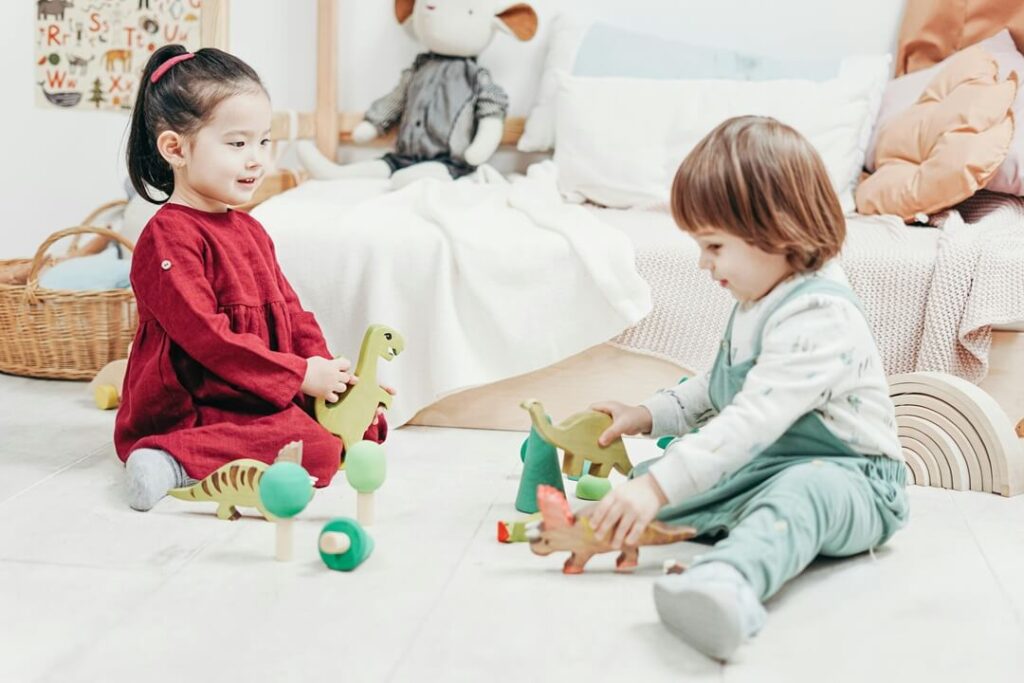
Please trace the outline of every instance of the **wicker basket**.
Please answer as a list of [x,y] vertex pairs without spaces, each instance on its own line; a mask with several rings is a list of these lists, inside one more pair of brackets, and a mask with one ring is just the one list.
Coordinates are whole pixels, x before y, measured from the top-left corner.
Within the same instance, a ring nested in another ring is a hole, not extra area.
[[[38,276],[49,248],[60,239],[74,235],[76,246],[80,235],[92,233],[116,240],[130,250],[134,248],[131,242],[112,230],[87,225],[56,232],[44,241],[32,259],[0,260],[0,267],[30,264],[26,284],[0,284],[0,372],[31,377],[82,380],[90,379],[108,362],[125,357],[138,322],[134,292],[129,289],[92,291],[48,290],[39,287]],[[74,255],[77,248],[73,246],[70,253]]]

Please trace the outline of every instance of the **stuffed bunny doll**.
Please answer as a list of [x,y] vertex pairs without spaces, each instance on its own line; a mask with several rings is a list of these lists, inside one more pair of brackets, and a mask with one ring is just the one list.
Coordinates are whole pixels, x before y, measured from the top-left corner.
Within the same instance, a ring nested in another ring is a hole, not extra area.
[[396,18],[427,48],[402,75],[395,90],[374,102],[351,134],[354,142],[367,143],[398,124],[396,150],[379,159],[338,166],[324,157],[309,140],[298,143],[298,158],[314,178],[391,178],[397,188],[419,178],[455,179],[469,173],[492,156],[501,140],[508,103],[507,94],[491,80],[490,73],[476,63],[476,56],[485,49],[499,29],[525,41],[533,37],[537,29],[537,14],[528,4],[506,0],[395,0]]

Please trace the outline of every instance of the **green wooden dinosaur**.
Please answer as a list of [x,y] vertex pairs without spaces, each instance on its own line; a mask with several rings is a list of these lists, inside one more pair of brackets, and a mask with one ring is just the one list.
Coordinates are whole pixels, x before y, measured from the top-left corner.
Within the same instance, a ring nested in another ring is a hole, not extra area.
[[203,479],[191,486],[171,489],[168,494],[175,498],[190,501],[212,501],[218,503],[217,517],[221,519],[235,520],[241,516],[236,506],[256,508],[267,520],[275,519],[265,508],[259,496],[259,483],[269,464],[253,459],[240,459],[225,464]]
[[[545,556],[557,551],[567,551],[571,553],[563,568],[565,574],[582,574],[586,564],[593,555],[616,551],[609,543],[610,538],[600,540],[596,537],[588,515],[592,506],[573,514],[563,493],[552,487],[540,485],[537,492],[537,500],[540,508],[541,520],[528,523],[524,532],[534,554]],[[616,572],[629,572],[637,567],[639,546],[662,545],[688,540],[696,536],[696,529],[691,527],[673,526],[655,520],[645,528],[638,543],[633,546],[623,546],[616,561]]]
[[603,413],[592,411],[581,412],[571,416],[557,425],[549,424],[541,402],[530,398],[520,405],[529,413],[534,429],[547,442],[562,449],[564,453],[562,472],[571,477],[581,477],[585,460],[591,462],[589,474],[599,477],[608,477],[613,467],[626,476],[631,472],[632,466],[621,437],[605,447],[598,446],[598,436],[611,424],[611,417]]
[[[268,521],[276,521],[276,517],[268,512],[260,497],[260,482],[270,465],[256,459],[238,459],[225,464],[206,477],[191,486],[171,489],[168,494],[175,498],[188,501],[210,501],[218,503],[217,517],[221,519],[236,520],[241,516],[237,509],[238,506],[256,508]],[[300,463],[302,455],[302,442],[291,442],[282,448],[275,459],[275,463],[285,462]]]
[[324,428],[341,438],[345,448],[349,448],[362,439],[375,416],[379,404],[390,409],[392,396],[380,387],[377,380],[377,357],[390,362],[405,349],[405,340],[395,329],[375,323],[366,330],[354,372],[359,379],[358,383],[350,387],[333,403],[327,403],[323,398],[315,401],[315,414],[318,421]]

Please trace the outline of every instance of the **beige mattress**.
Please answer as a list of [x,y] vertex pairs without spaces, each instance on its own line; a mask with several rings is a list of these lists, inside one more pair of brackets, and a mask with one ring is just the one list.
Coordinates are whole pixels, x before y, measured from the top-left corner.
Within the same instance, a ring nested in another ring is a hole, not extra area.
[[[986,375],[993,327],[1024,321],[1024,199],[984,193],[954,211],[935,218],[943,227],[908,227],[895,217],[851,217],[841,261],[853,287],[862,302],[889,374],[928,370],[951,373],[977,383]],[[594,212],[627,233],[635,243],[638,268],[653,289],[654,309],[645,319],[611,341],[617,345],[673,361],[682,367],[699,370],[709,366],[733,300],[698,269],[695,243],[676,229],[667,211],[629,211],[593,208]]]
[[[983,193],[932,220],[942,227],[909,227],[891,217],[852,217],[841,263],[864,305],[889,374],[928,370],[949,372],[979,383],[999,401],[1013,420],[1024,416],[1024,372],[1016,361],[1024,348],[1024,334],[1007,330],[1024,329],[1024,199]],[[539,371],[453,394],[422,410],[412,424],[503,429],[526,429],[529,421],[517,405],[523,398],[539,397],[552,416],[560,418],[605,398],[636,402],[682,376],[708,368],[733,300],[696,267],[697,246],[675,228],[667,211],[589,209],[628,234],[635,245],[638,268],[652,288],[654,308],[645,319],[606,344],[594,348]]]

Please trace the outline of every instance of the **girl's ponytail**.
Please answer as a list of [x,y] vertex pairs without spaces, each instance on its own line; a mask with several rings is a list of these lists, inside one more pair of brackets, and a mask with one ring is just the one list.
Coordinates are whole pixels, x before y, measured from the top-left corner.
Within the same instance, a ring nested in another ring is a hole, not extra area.
[[[132,185],[143,198],[152,203],[164,203],[174,190],[174,181],[172,169],[159,153],[156,146],[157,133],[152,126],[152,103],[147,107],[147,100],[154,85],[151,81],[152,75],[165,61],[188,52],[182,45],[173,44],[164,46],[155,51],[148,61],[142,73],[132,114],[127,149],[127,168]],[[156,199],[149,194],[149,188],[154,188],[167,196],[163,199]]]

